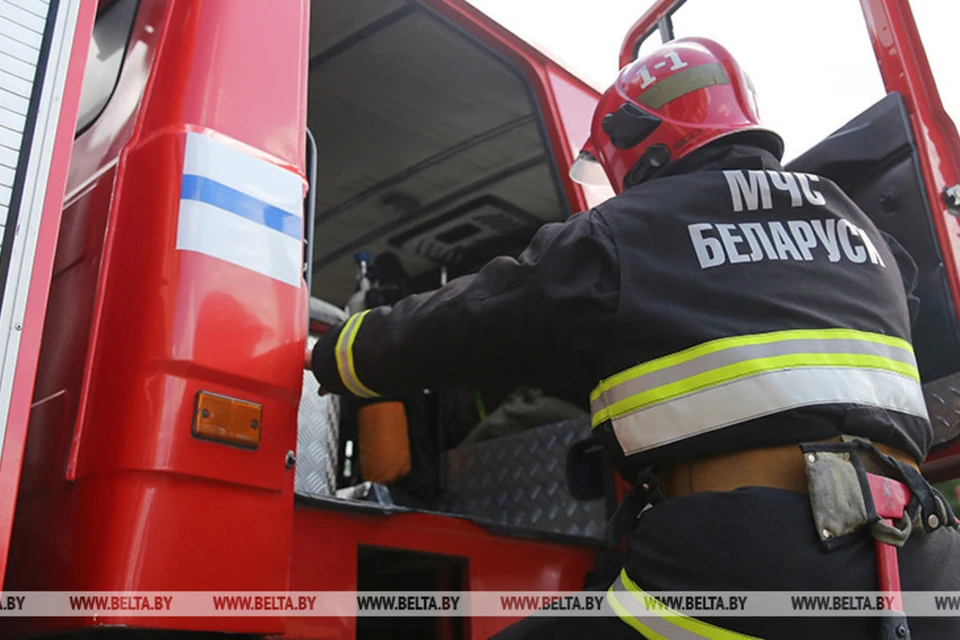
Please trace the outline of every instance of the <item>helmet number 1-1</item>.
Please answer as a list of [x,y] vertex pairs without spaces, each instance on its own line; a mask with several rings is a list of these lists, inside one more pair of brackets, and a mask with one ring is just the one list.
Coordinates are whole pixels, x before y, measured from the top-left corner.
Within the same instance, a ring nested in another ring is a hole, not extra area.
[[[646,64],[639,68],[640,75],[643,81],[639,88],[644,89],[657,81],[657,77],[651,74]],[[682,60],[676,52],[670,51],[664,55],[673,65],[668,69],[671,71],[676,71],[689,65]],[[654,70],[659,70],[667,65],[667,61],[661,61],[654,65]]]

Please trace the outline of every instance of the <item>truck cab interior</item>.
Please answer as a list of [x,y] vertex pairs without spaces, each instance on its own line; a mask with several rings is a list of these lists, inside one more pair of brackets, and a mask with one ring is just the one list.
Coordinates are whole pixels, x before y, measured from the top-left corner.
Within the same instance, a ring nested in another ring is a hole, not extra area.
[[[371,289],[366,303],[395,302],[404,295],[438,288],[444,281],[476,271],[496,255],[519,254],[542,224],[564,220],[571,213],[531,86],[513,64],[422,4],[391,0],[351,2],[316,0],[312,6],[309,72],[308,126],[316,143],[311,262],[312,330],[315,336],[344,317],[342,310],[358,289],[358,253],[369,255]],[[307,372],[301,410],[296,486],[301,499],[326,507],[394,511],[410,508],[460,515],[493,527],[558,536],[602,537],[606,511],[604,500],[576,501],[567,493],[564,463],[568,447],[590,433],[584,398],[555,398],[564,392],[529,388],[510,399],[513,391],[530,380],[481,381],[465,387],[422,390],[400,399],[409,429],[406,443],[388,439],[388,424],[358,425],[362,404],[352,399],[318,399],[312,375]],[[506,399],[513,413],[527,414],[510,435],[494,439],[470,433],[485,417],[493,415]],[[384,481],[384,473],[372,470],[375,455],[401,458],[400,471]]]

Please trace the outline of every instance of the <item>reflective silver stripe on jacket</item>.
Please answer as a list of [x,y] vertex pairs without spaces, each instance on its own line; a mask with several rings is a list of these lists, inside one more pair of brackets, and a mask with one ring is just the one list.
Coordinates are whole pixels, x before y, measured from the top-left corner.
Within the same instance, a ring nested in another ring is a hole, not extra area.
[[925,418],[927,414],[912,346],[902,339],[846,329],[795,330],[720,339],[626,370],[602,382],[590,397],[594,427],[610,419],[625,454],[640,452],[748,420],[799,407],[838,403],[851,403],[889,409]]

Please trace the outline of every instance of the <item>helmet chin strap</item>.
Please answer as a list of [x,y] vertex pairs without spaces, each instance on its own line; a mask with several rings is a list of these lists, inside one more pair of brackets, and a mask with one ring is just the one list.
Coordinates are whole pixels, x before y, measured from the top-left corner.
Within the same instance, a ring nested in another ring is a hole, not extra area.
[[623,188],[627,189],[649,179],[658,171],[668,164],[670,160],[670,151],[665,145],[661,144],[650,146],[624,178]]

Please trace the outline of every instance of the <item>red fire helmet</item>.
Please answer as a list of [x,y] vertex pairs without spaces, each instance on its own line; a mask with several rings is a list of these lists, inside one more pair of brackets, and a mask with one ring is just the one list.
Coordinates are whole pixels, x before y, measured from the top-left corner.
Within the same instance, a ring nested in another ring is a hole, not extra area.
[[770,151],[780,158],[783,152],[783,142],[779,135],[761,126],[752,83],[728,51],[713,40],[691,37],[671,41],[652,54],[638,59],[623,68],[615,82],[600,98],[593,119],[589,138],[571,169],[571,179],[586,184],[605,184],[604,174],[616,192],[643,181],[656,169],[685,156],[711,142],[733,134]]

